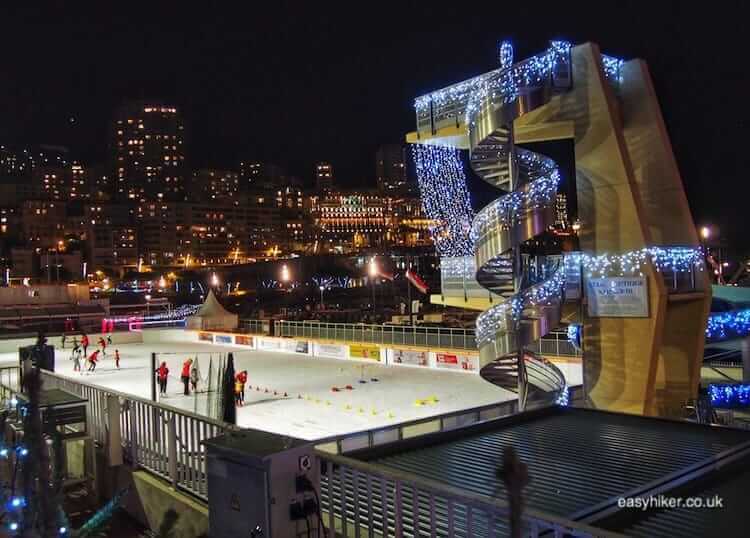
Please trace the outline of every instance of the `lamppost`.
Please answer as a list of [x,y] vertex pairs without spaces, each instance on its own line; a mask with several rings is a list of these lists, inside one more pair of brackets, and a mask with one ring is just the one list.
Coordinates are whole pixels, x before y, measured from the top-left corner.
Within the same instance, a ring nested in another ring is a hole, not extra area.
[[150,315],[150,302],[151,298],[152,298],[150,294],[146,294],[148,295],[145,295],[145,298],[147,306],[147,317],[151,316]]
[[325,288],[325,286],[321,285],[319,287],[320,294],[320,298],[321,310],[325,309],[324,308],[324,303],[323,296]]
[[281,281],[285,285],[289,283],[290,279],[290,274],[288,266],[285,264],[283,264],[281,269],[281,273],[280,277]]
[[378,273],[375,256],[373,256],[369,263],[369,274],[372,291],[372,307],[374,312],[375,306],[375,279]]

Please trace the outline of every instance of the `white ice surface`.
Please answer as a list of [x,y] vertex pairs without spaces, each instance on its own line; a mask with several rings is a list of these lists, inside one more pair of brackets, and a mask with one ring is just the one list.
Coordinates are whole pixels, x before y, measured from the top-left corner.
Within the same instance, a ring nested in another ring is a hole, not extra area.
[[[202,377],[207,378],[209,355],[213,354],[213,365],[217,366],[220,353],[234,352],[236,371],[248,370],[248,382],[245,405],[237,410],[237,425],[311,440],[380,427],[479,406],[515,399],[515,394],[490,384],[476,375],[415,367],[391,366],[352,360],[331,359],[265,351],[248,351],[232,347],[193,343],[117,344],[107,350],[107,357],[100,361],[94,374],[79,374],[74,372],[69,349],[62,350],[56,341],[56,373],[81,379],[88,383],[150,399],[152,374],[150,366],[152,352],[160,353],[159,360],[165,360],[170,370],[167,395],[162,401],[172,406],[203,414],[214,404],[207,394],[184,396],[179,376],[183,360],[198,353]],[[580,384],[581,365],[560,363],[560,367],[569,378],[569,385]],[[17,364],[17,353],[0,353],[0,363]],[[121,367],[118,371],[114,364],[114,348],[120,349]],[[415,400],[435,397],[436,402],[418,406]],[[354,390],[331,391],[333,386],[343,387],[350,384]],[[360,384],[363,363],[365,384]]]

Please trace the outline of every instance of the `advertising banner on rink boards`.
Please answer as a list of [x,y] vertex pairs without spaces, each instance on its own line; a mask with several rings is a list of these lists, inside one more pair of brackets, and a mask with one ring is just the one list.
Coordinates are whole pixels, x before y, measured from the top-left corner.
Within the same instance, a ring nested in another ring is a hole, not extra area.
[[349,354],[351,358],[359,358],[380,361],[380,349],[378,345],[364,344],[349,344]]
[[211,333],[203,332],[199,332],[198,337],[199,341],[209,342],[213,342],[213,334]]
[[397,349],[392,349],[391,360],[392,364],[398,364],[420,366],[425,367],[429,367],[428,356],[428,351],[421,351]]
[[253,338],[252,336],[242,335],[236,335],[235,338],[235,343],[238,345],[253,347]]
[[441,353],[436,353],[436,368],[459,370],[474,372],[478,372],[479,368],[479,357],[471,355],[460,355]]
[[348,348],[346,345],[314,343],[314,355],[322,357],[337,358],[343,359],[348,358]]
[[308,354],[309,350],[309,342],[300,340],[287,339],[260,338],[257,340],[258,344],[258,349],[264,350]]
[[586,293],[588,308],[588,316],[593,317],[648,317],[649,313],[647,277],[625,277],[591,278],[586,279]]

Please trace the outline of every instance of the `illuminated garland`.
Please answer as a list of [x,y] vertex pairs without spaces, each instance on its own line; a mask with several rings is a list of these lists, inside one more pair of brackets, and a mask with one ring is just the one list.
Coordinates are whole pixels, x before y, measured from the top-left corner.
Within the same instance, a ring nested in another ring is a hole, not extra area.
[[[501,68],[417,98],[414,106],[420,116],[429,114],[431,107],[458,106],[467,102],[464,110],[466,125],[471,125],[471,118],[476,111],[479,102],[490,95],[496,99],[500,98],[506,103],[514,100],[518,95],[519,88],[542,83],[556,68],[560,62],[569,62],[571,44],[566,41],[552,41],[549,48],[544,52],[530,58],[515,65],[511,65],[513,60],[513,50],[510,42],[503,42],[498,49]],[[622,72],[623,60],[602,54],[604,76],[613,83],[619,84],[622,80]]]
[[650,261],[658,272],[690,272],[696,269],[703,270],[703,255],[701,249],[694,247],[647,247],[621,254],[592,255],[581,253],[577,253],[569,257],[579,259],[586,276],[590,278],[600,276],[627,276],[636,275],[643,276],[643,266]]
[[[494,339],[499,330],[512,331],[516,322],[521,320],[523,310],[530,307],[550,305],[562,299],[566,272],[579,264],[585,270],[587,278],[616,275],[621,276],[637,274],[642,275],[643,266],[647,263],[651,262],[657,271],[686,272],[703,269],[703,261],[701,249],[692,247],[648,247],[618,255],[590,255],[582,253],[568,253],[551,278],[542,284],[531,287],[515,295],[508,300],[489,309],[478,316],[476,323],[477,342],[479,346]],[[713,323],[709,318],[709,330],[717,331],[722,330],[745,331],[750,332],[750,308],[744,315],[733,319],[732,323]]]
[[603,70],[606,77],[613,82],[618,83],[622,82],[622,68],[624,64],[623,60],[609,56],[602,55],[603,66]]
[[471,222],[474,214],[471,204],[462,162],[458,149],[448,147],[427,145],[413,145],[412,149],[421,195],[423,209],[427,217],[433,222],[429,229],[439,255],[449,257],[473,255],[473,243],[470,237]]
[[708,394],[712,405],[718,407],[747,407],[750,403],[750,384],[709,384],[708,390]]
[[750,332],[750,309],[743,309],[726,312],[714,313],[709,316],[706,329],[706,338],[716,341],[747,336]]
[[489,204],[478,213],[472,225],[471,235],[474,241],[483,236],[489,226],[498,226],[502,229],[508,229],[517,224],[528,211],[555,203],[557,191],[560,180],[560,173],[553,161],[546,157],[518,148],[518,155],[531,168],[532,164],[537,175],[541,176],[527,184],[523,190],[515,191],[501,197]]
[[108,318],[104,318],[106,322],[121,323],[129,323],[135,320],[142,321],[182,320],[189,316],[194,314],[199,310],[202,305],[182,305],[171,310],[147,315],[127,316],[117,316]]

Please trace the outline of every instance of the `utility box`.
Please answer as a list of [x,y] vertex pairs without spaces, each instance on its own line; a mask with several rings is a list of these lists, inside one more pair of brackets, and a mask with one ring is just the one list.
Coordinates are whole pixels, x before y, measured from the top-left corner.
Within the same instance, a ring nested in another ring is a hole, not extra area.
[[227,433],[204,442],[207,449],[207,459],[209,518],[209,534],[213,537],[224,537],[287,538],[323,535],[319,531],[319,467],[311,442],[255,430],[243,430]]

